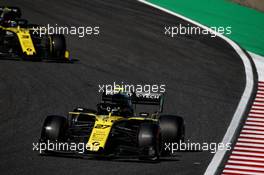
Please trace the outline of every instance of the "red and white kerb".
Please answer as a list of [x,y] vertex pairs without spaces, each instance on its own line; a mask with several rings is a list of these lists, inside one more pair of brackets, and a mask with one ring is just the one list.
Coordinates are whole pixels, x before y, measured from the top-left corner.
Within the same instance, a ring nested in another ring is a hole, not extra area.
[[239,136],[232,152],[227,162],[223,171],[222,175],[264,175],[264,82],[258,82],[258,89],[256,97],[247,119]]

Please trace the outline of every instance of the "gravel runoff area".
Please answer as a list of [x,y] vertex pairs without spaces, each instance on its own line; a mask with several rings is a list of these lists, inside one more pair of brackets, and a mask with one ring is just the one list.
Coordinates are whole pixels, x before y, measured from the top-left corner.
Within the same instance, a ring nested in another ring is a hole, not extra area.
[[257,10],[264,12],[264,1],[262,0],[232,0],[232,1],[244,6],[245,6],[256,9]]

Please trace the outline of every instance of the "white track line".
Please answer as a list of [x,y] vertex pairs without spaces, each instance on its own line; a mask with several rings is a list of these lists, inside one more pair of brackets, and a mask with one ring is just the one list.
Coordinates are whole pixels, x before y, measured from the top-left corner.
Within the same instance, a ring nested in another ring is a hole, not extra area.
[[[223,144],[228,144],[232,142],[235,138],[235,134],[239,125],[240,125],[244,113],[248,105],[251,96],[253,91],[254,82],[252,81],[254,80],[252,67],[251,63],[249,59],[242,49],[233,41],[225,36],[220,34],[221,33],[214,32],[217,36],[221,38],[231,45],[233,48],[241,58],[245,68],[246,79],[246,83],[244,91],[233,117],[232,120],[222,141]],[[209,165],[206,170],[205,175],[211,175],[216,174],[219,167],[226,153],[226,150],[218,150],[215,154]],[[166,9],[164,8],[144,0],[137,0],[140,2],[150,6],[158,9],[172,15],[185,20],[202,28],[204,28],[211,31],[211,29],[204,25],[184,16]]]

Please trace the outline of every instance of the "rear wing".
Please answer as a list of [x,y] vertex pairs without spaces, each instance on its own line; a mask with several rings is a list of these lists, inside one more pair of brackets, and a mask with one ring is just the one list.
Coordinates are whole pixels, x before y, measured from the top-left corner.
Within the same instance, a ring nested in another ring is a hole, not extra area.
[[[164,100],[164,96],[166,96],[162,93],[139,93],[131,92],[127,92],[124,94],[128,95],[129,99],[131,100],[132,104],[137,105],[150,105],[159,106],[159,112],[162,112],[163,110]],[[107,102],[112,101],[112,98],[114,94],[119,94],[114,92],[106,93],[104,92],[102,95],[102,101]]]
[[21,16],[21,12],[20,8],[16,7],[6,6],[0,6],[0,16],[1,14],[0,19],[2,17],[2,13],[5,12],[11,12],[16,18],[20,18]]
[[131,97],[131,100],[133,104],[138,105],[136,104],[147,105],[152,105],[159,106],[158,112],[163,112],[164,98],[164,94],[152,93],[133,93]]

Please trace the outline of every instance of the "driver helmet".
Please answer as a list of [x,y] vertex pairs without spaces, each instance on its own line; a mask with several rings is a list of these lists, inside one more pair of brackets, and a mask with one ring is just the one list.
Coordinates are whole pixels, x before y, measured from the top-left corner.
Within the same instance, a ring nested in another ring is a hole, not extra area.
[[123,115],[126,116],[132,115],[133,113],[133,109],[131,100],[129,95],[121,93],[117,93],[119,94],[114,94],[112,97],[112,103],[113,103],[119,106],[120,108],[119,112]]

